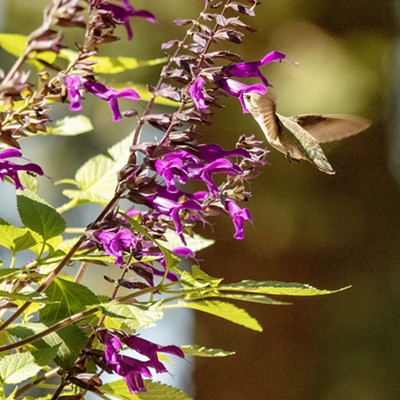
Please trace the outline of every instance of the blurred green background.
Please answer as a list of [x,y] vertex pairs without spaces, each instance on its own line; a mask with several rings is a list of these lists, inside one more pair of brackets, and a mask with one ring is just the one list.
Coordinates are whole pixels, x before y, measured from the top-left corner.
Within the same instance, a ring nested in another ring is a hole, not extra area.
[[[291,164],[279,153],[273,150],[269,155],[270,164],[262,175],[251,184],[252,197],[248,205],[254,219],[254,228],[248,224],[244,241],[234,241],[231,220],[221,217],[214,221],[213,232],[208,228],[203,231],[204,236],[217,238],[216,245],[200,253],[203,268],[213,276],[223,276],[228,282],[242,279],[279,280],[308,283],[320,288],[335,289],[351,285],[351,289],[331,296],[293,299],[293,305],[281,307],[246,304],[245,308],[264,326],[264,333],[256,333],[211,316],[197,313],[195,344],[237,351],[236,356],[223,359],[199,359],[195,361],[193,394],[196,400],[243,399],[288,400],[396,400],[400,398],[400,217],[399,43],[399,3],[389,0],[277,0],[263,2],[257,9],[257,17],[248,21],[258,32],[246,36],[242,46],[228,46],[245,56],[246,60],[258,60],[271,50],[282,50],[297,66],[289,62],[264,66],[263,71],[273,85],[279,101],[278,110],[285,115],[305,113],[353,113],[369,117],[374,124],[365,134],[323,147],[336,172],[334,176],[325,175],[307,163]],[[25,141],[24,151],[39,155],[38,148],[30,149],[30,143],[42,143],[46,152],[46,170],[53,178],[72,177],[77,167],[87,158],[104,150],[131,131],[135,120],[125,119],[116,126],[111,120],[108,105],[89,101],[84,110],[93,120],[96,132],[80,137]],[[125,39],[103,53],[148,59],[161,57],[160,42],[182,37],[185,27],[174,27],[170,19],[196,17],[203,4],[201,0],[133,1],[134,7],[150,9],[158,16],[156,26],[137,20],[132,23],[136,39],[128,45]],[[216,113],[214,125],[204,129],[204,141],[232,147],[241,134],[254,134],[261,139],[263,134],[251,116],[242,114],[238,101],[226,98],[226,109]],[[2,0],[2,31],[28,34],[40,24],[42,11],[47,1]],[[126,81],[155,83],[161,67],[152,67],[110,78]],[[1,52],[0,66],[7,68],[13,59]],[[80,32],[75,31],[66,40],[80,41]],[[65,199],[55,196],[53,203],[60,205]],[[43,182],[44,190],[52,188],[50,183]]]

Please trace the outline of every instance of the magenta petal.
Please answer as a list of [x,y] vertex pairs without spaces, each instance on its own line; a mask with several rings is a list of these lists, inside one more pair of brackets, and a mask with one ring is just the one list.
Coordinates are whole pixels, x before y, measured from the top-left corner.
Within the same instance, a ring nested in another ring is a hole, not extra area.
[[0,159],[14,157],[20,157],[22,156],[22,152],[16,149],[10,148],[8,149],[2,150],[0,154]]
[[119,107],[118,102],[116,98],[112,98],[108,100],[108,105],[109,103],[112,113],[113,121],[116,122],[118,122],[122,118]]
[[283,53],[278,51],[273,51],[269,53],[261,60],[261,64],[263,65],[267,63],[276,61],[280,61],[286,57],[287,56]]
[[118,90],[110,88],[110,89],[111,94],[109,95],[118,98],[126,98],[132,100],[136,100],[140,99],[140,96],[138,92],[131,88],[125,88],[121,90]]
[[228,210],[232,218],[233,223],[236,231],[233,237],[238,240],[242,240],[244,237],[244,221],[247,220],[251,221],[252,219],[251,214],[247,208],[241,209],[237,204],[232,201],[227,201]]
[[202,77],[197,77],[194,81],[189,87],[189,94],[194,102],[197,109],[200,110],[205,109],[208,107],[205,102],[204,94],[203,94],[202,90],[204,87],[206,82],[205,81]]
[[143,18],[147,20],[147,21],[151,23],[155,23],[156,21],[156,17],[150,12],[146,10],[135,10],[137,11],[133,11],[132,16],[137,17]]

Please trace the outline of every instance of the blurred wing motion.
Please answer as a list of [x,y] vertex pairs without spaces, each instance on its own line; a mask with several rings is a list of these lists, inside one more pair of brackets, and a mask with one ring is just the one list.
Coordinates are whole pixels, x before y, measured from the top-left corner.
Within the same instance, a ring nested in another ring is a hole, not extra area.
[[305,114],[289,117],[295,122],[308,132],[320,143],[324,143],[343,139],[360,133],[368,128],[372,123],[368,120],[361,117],[350,115],[323,115]]

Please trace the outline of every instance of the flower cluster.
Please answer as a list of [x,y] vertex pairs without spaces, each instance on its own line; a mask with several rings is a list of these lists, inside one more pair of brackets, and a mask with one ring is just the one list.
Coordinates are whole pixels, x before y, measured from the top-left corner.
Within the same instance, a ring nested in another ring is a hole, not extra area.
[[[104,345],[104,352],[106,365],[106,369],[110,372],[116,373],[124,378],[131,393],[138,393],[146,390],[144,384],[143,377],[148,378],[152,377],[151,369],[158,373],[163,373],[168,372],[163,363],[161,363],[158,357],[158,353],[165,353],[184,358],[184,352],[178,347],[173,345],[163,346],[159,345],[137,336],[132,336],[120,331],[108,329],[100,329],[97,333],[98,338]],[[140,360],[120,353],[123,344],[136,352],[147,360]]]
[[80,111],[83,107],[81,103],[84,90],[94,95],[100,99],[108,102],[112,112],[113,121],[118,122],[121,118],[121,114],[118,103],[118,98],[125,98],[133,100],[137,100],[140,99],[140,95],[132,88],[127,88],[120,90],[114,89],[100,83],[88,80],[84,82],[78,75],[72,76],[71,75],[66,77],[65,81],[70,102],[70,110],[75,111]]
[[[268,52],[261,60],[246,62],[240,55],[228,50],[210,51],[213,44],[222,41],[240,44],[245,32],[254,30],[240,18],[253,15],[257,0],[246,0],[245,4],[229,1],[204,1],[205,9],[197,20],[175,20],[176,25],[190,25],[182,41],[172,40],[162,45],[168,59],[155,86],[148,85],[152,98],[138,121],[133,137],[128,161],[119,173],[114,197],[96,220],[59,263],[48,278],[35,277],[39,293],[43,292],[66,264],[76,260],[104,262],[111,260],[122,271],[119,279],[104,277],[114,285],[110,300],[119,307],[138,305],[136,297],[151,294],[151,304],[158,295],[185,290],[185,282],[180,281],[179,257],[189,257],[197,263],[196,254],[189,246],[187,236],[193,236],[195,224],[209,224],[209,218],[223,213],[232,220],[235,240],[243,240],[246,221],[252,223],[251,212],[241,204],[249,200],[248,181],[257,176],[266,164],[266,150],[252,137],[241,136],[234,147],[227,150],[216,144],[205,144],[202,139],[203,128],[211,124],[214,111],[224,106],[218,101],[227,94],[237,98],[246,113],[243,94],[251,91],[265,94],[270,84],[260,69],[266,64],[283,60],[286,55],[277,51]],[[153,24],[156,20],[151,11],[134,9],[128,0],[87,0],[59,0],[45,10],[43,26],[29,36],[27,49],[22,57],[34,59],[32,52],[52,51],[56,57],[50,72],[44,71],[38,74],[38,88],[29,82],[29,73],[14,72],[0,81],[0,98],[5,100],[0,117],[0,140],[17,148],[19,139],[46,129],[52,102],[69,102],[69,110],[76,112],[82,110],[85,97],[92,95],[109,104],[114,122],[119,122],[124,114],[119,107],[119,99],[140,100],[139,94],[132,87],[118,90],[99,82],[93,68],[93,56],[98,54],[100,46],[120,39],[113,33],[120,25],[125,29],[129,40],[133,38],[132,18],[141,18]],[[164,373],[168,370],[159,359],[159,352],[185,358],[178,346],[161,346],[137,336],[101,327],[104,321],[104,314],[93,323],[87,347],[82,349],[73,366],[62,373],[64,386],[70,383],[84,389],[77,397],[89,390],[99,393],[100,374],[87,374],[87,359],[91,360],[104,371],[123,376],[131,393],[145,392],[144,378],[151,378],[153,373]],[[42,168],[32,162],[21,166],[7,159],[23,156],[19,149],[0,150],[0,179],[10,178],[18,190],[23,188],[18,176],[18,170],[43,176]],[[66,26],[85,28],[84,41],[76,46],[78,51],[69,53],[68,65],[64,70],[58,56],[63,46],[63,36],[57,29]],[[40,241],[41,250],[49,248],[48,254],[40,253],[37,263],[56,264],[62,251]],[[175,112],[152,113],[152,107],[159,96],[177,102]],[[141,130],[147,124],[157,129],[161,137],[154,143],[139,143]],[[54,209],[53,216],[59,223],[54,229],[55,239],[61,238],[63,221]],[[113,327],[126,315],[107,313]],[[170,234],[180,240],[178,246],[163,246]],[[139,353],[145,360],[121,353],[124,346]],[[122,212],[121,200],[131,202],[126,213]],[[247,84],[237,80],[255,78],[262,82]],[[131,289],[126,297],[120,297],[119,287]],[[77,197],[67,205],[73,208],[82,199]],[[93,301],[97,311],[104,306]],[[21,102],[22,107],[14,107],[15,100]],[[80,323],[71,317],[67,323]],[[98,258],[97,249],[103,253]]]
[[22,153],[18,150],[14,149],[7,149],[3,150],[0,150],[0,178],[3,182],[6,177],[10,177],[13,181],[16,189],[24,189],[24,186],[22,185],[18,176],[18,171],[25,171],[32,174],[43,175],[41,167],[33,163],[29,163],[24,165],[20,165],[5,159],[9,158],[13,158],[22,157]]

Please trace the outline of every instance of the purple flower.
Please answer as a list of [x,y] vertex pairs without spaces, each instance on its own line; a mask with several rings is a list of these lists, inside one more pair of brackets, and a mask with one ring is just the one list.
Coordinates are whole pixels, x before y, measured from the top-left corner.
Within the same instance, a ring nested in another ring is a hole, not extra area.
[[267,54],[264,58],[259,61],[251,62],[244,62],[227,66],[222,69],[222,72],[229,76],[238,78],[257,77],[261,79],[265,86],[271,86],[268,81],[259,70],[259,66],[260,67],[268,63],[276,61],[280,61],[286,57],[284,53],[278,51],[274,51]]
[[116,257],[115,263],[121,265],[124,261],[123,257],[124,253],[129,253],[135,245],[137,239],[128,228],[124,228],[116,232],[112,230],[104,230],[99,233],[95,235],[102,245],[105,251],[110,255]]
[[40,175],[44,175],[43,171],[39,165],[33,163],[29,163],[24,165],[19,165],[5,159],[7,158],[22,157],[22,153],[18,150],[14,149],[7,149],[0,151],[0,178],[3,182],[6,175],[13,180],[16,189],[26,189],[21,183],[19,179],[17,171],[25,171]]
[[245,208],[241,209],[237,204],[232,201],[228,200],[226,202],[228,210],[232,218],[234,226],[236,231],[234,235],[234,239],[240,240],[244,238],[244,221],[247,220],[252,221],[251,215],[248,209]]
[[122,7],[112,4],[106,2],[102,2],[100,8],[111,12],[115,21],[119,24],[123,24],[127,31],[128,38],[130,41],[133,37],[133,33],[130,24],[129,17],[137,17],[146,19],[149,22],[154,23],[156,20],[155,16],[147,10],[139,10],[135,11],[133,7],[130,4],[128,0],[122,0],[124,7]]
[[202,169],[200,173],[200,177],[207,186],[210,192],[215,195],[218,195],[219,191],[217,186],[214,181],[212,177],[214,174],[221,173],[225,173],[229,175],[238,175],[243,172],[240,167],[234,164],[230,161],[226,159],[219,159],[214,161],[207,165]]
[[69,109],[72,111],[78,111],[82,110],[83,107],[81,103],[82,95],[83,84],[79,76],[67,76],[65,79],[66,86],[68,91],[68,96],[70,101],[70,105]]
[[184,354],[182,350],[178,347],[173,345],[166,346],[162,346],[149,341],[144,339],[137,336],[130,336],[123,342],[126,344],[132,349],[136,351],[140,354],[149,358],[150,366],[154,368],[157,373],[167,372],[167,370],[163,364],[159,361],[157,352],[159,352],[171,354],[179,357],[184,359]]
[[183,227],[180,215],[180,211],[190,211],[196,213],[202,211],[202,206],[196,199],[184,199],[190,196],[181,192],[173,193],[168,192],[164,187],[158,187],[156,195],[147,196],[146,199],[150,207],[159,212],[170,217],[175,225],[175,230],[178,235],[181,235]]
[[117,90],[106,86],[97,82],[88,81],[84,83],[85,89],[99,98],[108,102],[112,111],[113,117],[114,122],[118,122],[121,118],[121,115],[117,99],[120,98],[127,98],[132,100],[136,100],[140,99],[140,95],[133,89],[127,88],[121,90]]
[[223,78],[219,78],[215,81],[218,85],[231,95],[237,97],[240,101],[242,108],[244,114],[249,112],[246,107],[243,98],[243,94],[249,92],[256,92],[261,94],[265,94],[267,89],[261,84],[246,85],[240,82],[231,79]]
[[204,144],[202,145],[198,145],[196,150],[200,158],[208,162],[213,161],[220,158],[227,157],[237,157],[250,158],[251,156],[247,150],[239,148],[240,149],[225,150],[220,146],[216,144]]
[[197,109],[200,110],[205,109],[208,107],[205,102],[205,98],[202,90],[204,87],[206,82],[205,81],[202,77],[197,77],[194,81],[189,87],[189,94],[193,100]]
[[[168,346],[161,346],[139,337],[135,336],[128,336],[122,332],[114,331],[100,331],[100,340],[105,343],[105,357],[107,365],[111,367],[112,371],[123,377],[125,380],[131,393],[138,393],[146,391],[144,384],[143,377],[148,378],[152,377],[150,370],[151,367],[158,373],[168,372],[166,368],[158,359],[158,352],[168,353],[179,357],[184,358],[184,354],[180,348],[172,345]],[[120,354],[119,351],[122,347],[121,340],[132,349],[144,356],[149,360],[143,361]]]
[[189,178],[203,181],[207,186],[212,194],[218,194],[218,188],[214,182],[212,176],[219,173],[226,173],[230,175],[237,175],[243,172],[240,168],[224,157],[243,157],[250,158],[250,153],[243,149],[235,149],[227,152],[217,145],[199,145],[196,150],[197,155],[192,154],[184,150],[180,150],[170,153],[159,159],[155,163],[156,172],[161,175],[166,183],[168,192],[177,194],[178,190],[176,186],[175,180],[184,185]]
[[107,365],[111,367],[112,371],[124,378],[131,393],[136,393],[145,392],[146,390],[143,379],[143,377],[148,378],[152,376],[150,371],[145,362],[117,353],[122,347],[120,339],[116,337],[110,337],[105,344],[105,357]]

